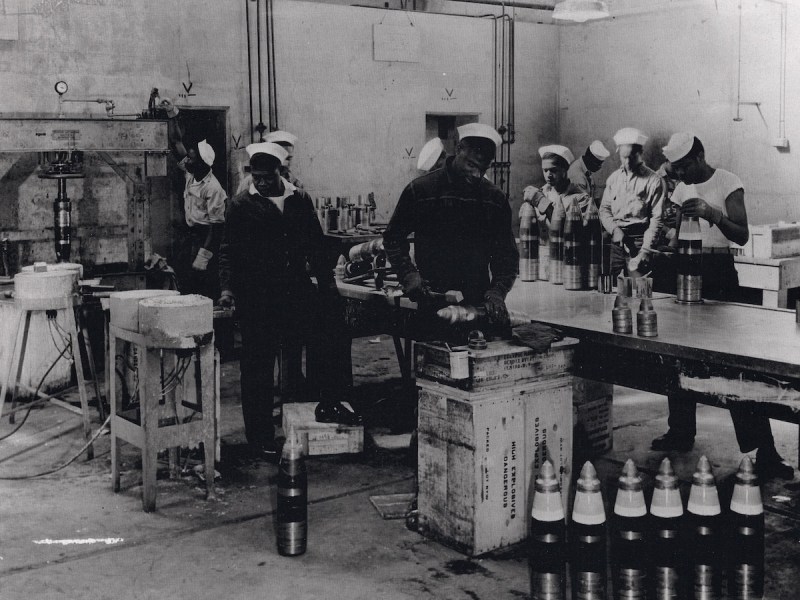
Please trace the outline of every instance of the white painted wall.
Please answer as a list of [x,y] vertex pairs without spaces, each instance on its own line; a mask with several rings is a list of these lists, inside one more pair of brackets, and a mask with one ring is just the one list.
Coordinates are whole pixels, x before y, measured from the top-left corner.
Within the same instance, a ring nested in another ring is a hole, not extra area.
[[[663,160],[660,150],[672,132],[689,129],[704,141],[708,163],[734,172],[743,180],[749,219],[754,224],[800,219],[800,202],[797,191],[800,179],[800,61],[800,4],[788,1],[786,88],[786,134],[792,147],[788,152],[771,146],[779,134],[780,73],[780,4],[761,0],[743,0],[741,82],[741,101],[760,102],[760,107],[745,105],[739,107],[740,121],[736,123],[739,34],[737,2],[725,1],[679,2],[676,9],[652,6],[605,22],[561,27],[560,60],[560,129],[562,140],[578,152],[596,136],[609,145],[616,129],[627,125],[640,127],[652,137],[646,148],[647,164],[656,168]],[[603,179],[619,164],[612,159],[602,168]],[[636,4],[622,0],[614,3],[614,11]]]
[[[493,123],[492,23],[489,19],[373,9],[311,2],[280,0],[274,2],[279,126],[300,136],[293,168],[312,196],[376,195],[379,219],[387,220],[403,187],[416,175],[416,154],[425,141],[425,112],[479,113],[483,122]],[[0,42],[0,114],[55,113],[59,105],[52,85],[61,78],[70,84],[69,98],[113,98],[117,114],[137,113],[146,107],[151,86],[185,106],[229,107],[230,145],[249,143],[248,76],[244,1],[106,0],[101,4],[69,2],[36,4],[42,11],[18,16],[19,40]],[[517,136],[512,151],[512,194],[516,199],[538,165],[537,146],[555,140],[559,27],[517,22]],[[0,205],[0,232],[48,227],[52,218],[46,210],[30,223],[30,196],[45,198],[54,191],[33,174],[19,184],[5,187],[14,194]],[[421,36],[420,62],[378,62],[373,60],[373,26],[379,23],[413,27]],[[92,210],[98,221],[86,222],[79,206],[84,197],[95,196],[94,177],[108,177],[108,169],[100,165],[80,188],[71,186],[76,225],[104,225],[102,211]],[[65,104],[67,113],[105,116],[102,104]],[[51,243],[32,244],[28,260],[52,259]],[[0,178],[9,172],[16,157],[0,154]],[[229,159],[232,166],[240,165],[245,151],[233,148]],[[188,64],[194,97],[180,97],[189,81]],[[500,11],[495,7],[486,7],[484,13]],[[153,215],[168,214],[154,208]],[[262,115],[268,122],[266,103]]]

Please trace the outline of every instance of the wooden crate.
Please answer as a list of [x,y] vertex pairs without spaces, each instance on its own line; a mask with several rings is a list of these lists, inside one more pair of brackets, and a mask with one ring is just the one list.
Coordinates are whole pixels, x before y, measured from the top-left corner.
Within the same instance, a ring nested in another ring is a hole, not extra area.
[[574,419],[576,425],[584,430],[591,454],[595,455],[604,453],[613,447],[613,421],[612,414],[613,392],[613,385],[583,378],[573,377],[573,393]]
[[[549,351],[542,353],[535,353],[532,349],[506,341],[489,342],[485,350],[469,350],[466,346],[448,347],[427,343],[415,343],[415,373],[417,378],[435,381],[464,390],[476,391],[501,388],[523,383],[537,381],[551,377],[559,377],[571,368],[573,354],[578,341],[572,338],[566,338],[562,341],[553,343]],[[469,376],[463,379],[453,379],[451,368],[451,353],[469,351]]]
[[559,473],[566,510],[571,474],[572,440],[572,377],[564,376],[543,381],[522,384],[504,389],[478,392],[468,392],[433,382],[418,380],[419,401],[418,450],[418,500],[420,531],[470,556],[475,556],[522,541],[528,535],[534,479],[546,457],[552,460]]
[[[349,426],[333,423],[320,423],[316,422],[314,413],[317,403],[301,402],[303,403],[288,403],[283,406],[283,430],[287,436],[292,428],[299,434],[305,455],[310,456],[317,455],[351,453],[358,453],[363,451],[363,445],[364,433],[363,426]],[[350,408],[346,401],[343,405]]]
[[601,454],[610,450],[613,446],[612,396],[606,396],[586,403],[574,405],[577,423],[585,432],[593,455]]
[[779,223],[760,226],[751,226],[749,243],[752,248],[752,256],[758,258],[784,258],[800,254],[800,223]]

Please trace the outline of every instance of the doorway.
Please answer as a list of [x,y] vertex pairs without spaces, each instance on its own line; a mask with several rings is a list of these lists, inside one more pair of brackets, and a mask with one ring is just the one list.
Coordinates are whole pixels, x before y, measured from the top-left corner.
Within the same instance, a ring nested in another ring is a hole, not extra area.
[[[183,192],[185,185],[185,174],[170,159],[168,172],[169,184],[169,201],[166,206],[152,206],[151,210],[152,220],[153,248],[155,252],[163,254],[176,273],[179,282],[186,276],[191,265],[190,244],[183,206]],[[230,198],[228,140],[228,107],[181,107],[177,117],[183,132],[183,143],[186,149],[196,146],[199,141],[206,140],[214,150],[215,158],[212,171]],[[169,225],[157,227],[158,223]]]
[[480,114],[474,113],[448,114],[446,113],[426,113],[426,124],[425,139],[426,141],[438,136],[442,141],[447,155],[451,156],[455,153],[455,149],[458,139],[457,128],[467,123],[478,122]]

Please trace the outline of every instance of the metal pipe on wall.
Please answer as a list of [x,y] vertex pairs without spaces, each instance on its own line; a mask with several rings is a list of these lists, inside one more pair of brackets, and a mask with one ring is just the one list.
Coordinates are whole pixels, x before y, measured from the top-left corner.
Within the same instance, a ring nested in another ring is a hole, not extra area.
[[254,126],[253,103],[252,66],[251,34],[250,15],[249,5],[252,0],[245,0],[246,33],[247,45],[248,84],[248,90],[250,130],[250,143],[254,142]]

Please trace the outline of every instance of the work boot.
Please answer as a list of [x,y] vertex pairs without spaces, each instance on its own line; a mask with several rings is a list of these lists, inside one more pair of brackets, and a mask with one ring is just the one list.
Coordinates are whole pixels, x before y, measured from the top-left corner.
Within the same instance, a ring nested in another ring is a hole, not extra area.
[[279,440],[264,440],[259,443],[250,445],[251,453],[254,458],[275,464],[279,461],[282,449],[282,445],[283,439]]
[[694,438],[674,433],[671,429],[665,434],[656,438],[651,442],[651,449],[656,451],[675,452],[687,452],[693,449],[694,443]]
[[329,402],[323,401],[318,403],[315,409],[315,418],[317,422],[324,423],[336,423],[344,425],[353,426],[363,425],[362,417],[344,406],[341,402]]
[[777,452],[774,446],[764,448],[759,448],[756,455],[756,461],[755,470],[762,482],[770,479],[777,478],[788,480],[794,479],[794,468],[784,460]]

